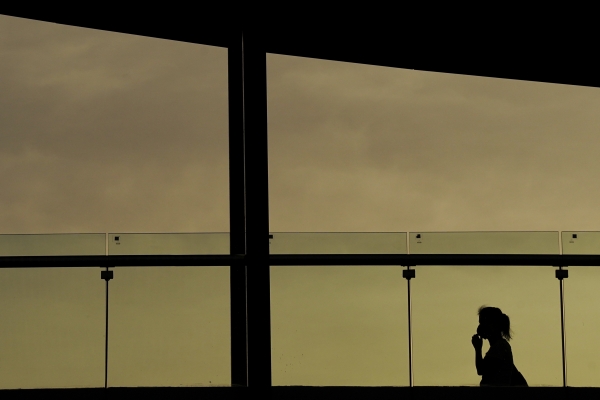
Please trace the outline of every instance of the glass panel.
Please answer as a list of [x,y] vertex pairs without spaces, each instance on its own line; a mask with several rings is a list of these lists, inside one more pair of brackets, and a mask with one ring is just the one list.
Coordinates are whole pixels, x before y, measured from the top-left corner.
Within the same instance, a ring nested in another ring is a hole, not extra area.
[[600,254],[600,232],[594,232],[570,231],[566,232],[562,231],[562,248],[563,254]]
[[0,146],[0,185],[3,195],[0,201],[0,233],[85,232],[209,232],[228,230],[228,120],[227,49],[223,48],[57,24],[0,15],[0,119],[2,123],[2,140]]
[[[531,386],[562,386],[562,359],[559,285],[552,267],[476,267],[425,266],[416,268],[416,278],[412,280],[413,315],[414,383],[420,386],[464,386],[479,385],[481,377],[477,375],[475,367],[475,352],[471,343],[471,339],[478,325],[477,309],[483,305],[498,307],[509,316],[514,336],[510,342],[515,365]],[[489,350],[488,342],[484,340],[483,355]]]
[[473,231],[558,230],[569,226],[584,230],[598,230],[600,187],[597,183],[600,166],[600,141],[596,139],[600,126],[600,89],[596,88],[403,69],[274,54],[267,54],[268,91],[270,224],[272,231]]
[[110,283],[109,363],[109,386],[230,386],[230,319],[229,268],[223,267],[117,267]]
[[[565,296],[565,320],[567,363],[567,381],[569,386],[600,387],[600,345],[598,341],[598,333],[600,329],[600,310],[598,306],[600,299],[600,267],[569,267],[569,278],[564,280]],[[572,250],[585,250],[584,246],[587,235],[578,235],[576,242],[581,239],[582,245],[579,249],[575,243]]]
[[407,254],[406,233],[402,232],[388,233],[359,233],[355,232],[347,233],[321,233],[294,232],[292,233],[273,233],[273,237],[270,241],[270,250],[271,254]]
[[294,385],[335,386],[408,386],[407,294],[406,280],[402,278],[402,267],[303,267],[271,267],[271,302],[272,380],[274,386]]
[[100,234],[5,234],[0,235],[0,256],[42,256],[46,255],[50,256],[67,255],[106,255],[106,235],[102,233]]
[[105,282],[100,279],[100,268],[32,268],[14,269],[2,268],[0,272],[2,287],[0,291],[0,389],[33,388],[104,387]]
[[183,255],[188,254],[201,254],[205,255],[216,254],[229,254],[230,244],[229,233],[128,233],[124,234],[114,233],[108,234],[108,251],[109,255],[132,255],[155,254]]
[[559,254],[559,237],[558,232],[417,232],[410,232],[409,237],[409,248],[411,254]]

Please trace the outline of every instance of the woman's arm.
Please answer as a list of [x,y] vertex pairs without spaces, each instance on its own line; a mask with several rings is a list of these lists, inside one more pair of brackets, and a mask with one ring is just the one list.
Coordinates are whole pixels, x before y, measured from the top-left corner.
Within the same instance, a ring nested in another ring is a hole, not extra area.
[[483,339],[476,334],[472,336],[472,344],[474,348],[476,353],[475,362],[477,373],[478,375],[482,376],[484,370],[483,365],[482,349]]
[[482,354],[482,349],[480,348],[475,350],[475,363],[478,376],[482,376],[484,372],[484,364]]

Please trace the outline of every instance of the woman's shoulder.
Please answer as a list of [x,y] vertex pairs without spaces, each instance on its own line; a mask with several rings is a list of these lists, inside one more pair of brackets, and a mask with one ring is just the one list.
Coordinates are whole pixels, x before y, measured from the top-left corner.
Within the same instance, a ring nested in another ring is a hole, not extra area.
[[506,339],[502,338],[501,339],[494,343],[490,348],[508,349],[512,348],[511,347],[509,343]]
[[505,359],[512,359],[512,352],[510,344],[504,338],[496,343],[492,346],[490,348],[486,354],[486,356],[490,356]]

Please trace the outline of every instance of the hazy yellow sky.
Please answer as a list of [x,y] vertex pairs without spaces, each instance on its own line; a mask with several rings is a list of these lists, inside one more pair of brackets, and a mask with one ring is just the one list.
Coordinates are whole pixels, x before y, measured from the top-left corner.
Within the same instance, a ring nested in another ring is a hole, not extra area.
[[[274,55],[267,55],[268,75],[271,231],[333,231],[598,230],[599,166],[600,89],[423,72]],[[0,16],[0,233],[147,232],[223,232],[228,230],[227,49],[98,31]],[[273,383],[277,385],[404,385],[408,384],[406,286],[399,268],[386,267],[272,268]],[[229,385],[229,281],[227,268],[117,268],[110,286],[109,386]],[[420,267],[413,283],[415,385],[477,385],[471,337],[477,325],[477,309],[482,303],[500,307],[513,319],[515,362],[531,385],[562,385],[558,283],[551,268]],[[0,388],[31,387],[102,386],[104,382],[104,284],[97,269],[0,270]],[[567,340],[570,385],[600,385],[598,363],[600,348],[594,341],[598,318],[595,269],[578,268],[567,281]]]

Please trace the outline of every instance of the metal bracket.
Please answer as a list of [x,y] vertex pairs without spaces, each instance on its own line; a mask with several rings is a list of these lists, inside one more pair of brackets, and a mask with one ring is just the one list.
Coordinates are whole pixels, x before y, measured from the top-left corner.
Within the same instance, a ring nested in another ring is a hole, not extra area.
[[409,280],[416,277],[416,271],[414,270],[409,269],[410,267],[411,266],[407,266],[408,269],[404,270],[403,269],[403,274],[402,274],[405,279]]
[[107,281],[107,282],[114,277],[114,273],[113,271],[105,270],[106,271],[101,271],[101,279],[103,279]]
[[561,265],[560,269],[556,270],[555,273],[556,278],[560,280],[567,278],[568,278],[568,270],[563,270]]

